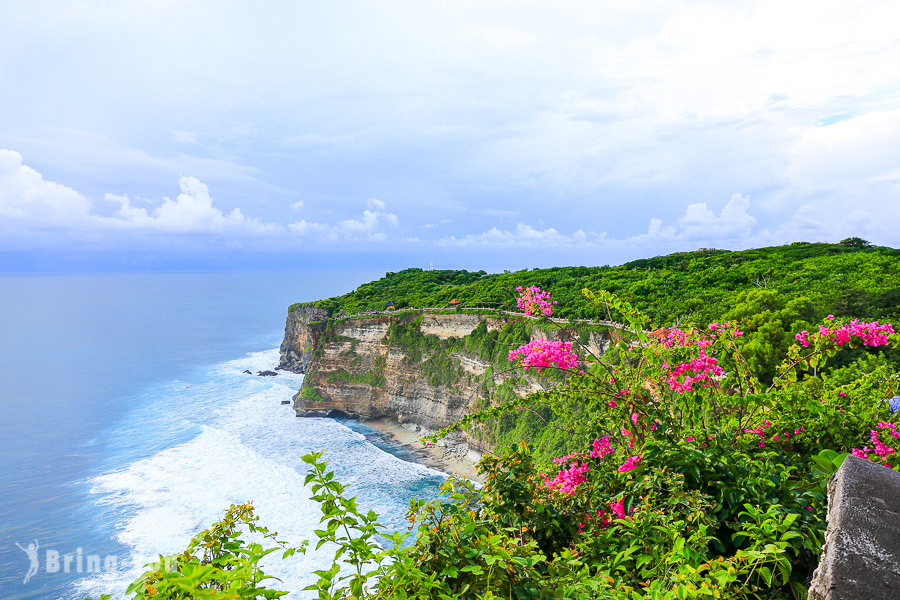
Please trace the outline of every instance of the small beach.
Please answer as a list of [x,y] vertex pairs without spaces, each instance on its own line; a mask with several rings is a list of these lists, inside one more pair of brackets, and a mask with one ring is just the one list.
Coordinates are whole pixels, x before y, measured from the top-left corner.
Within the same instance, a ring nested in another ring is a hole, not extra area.
[[450,475],[457,475],[483,484],[483,479],[476,471],[476,466],[482,455],[479,451],[470,448],[465,454],[455,453],[454,448],[435,444],[426,447],[421,437],[429,435],[431,431],[421,429],[417,432],[414,426],[400,423],[394,419],[380,418],[365,421],[365,425],[384,434],[398,444],[408,449],[420,459],[421,463]]

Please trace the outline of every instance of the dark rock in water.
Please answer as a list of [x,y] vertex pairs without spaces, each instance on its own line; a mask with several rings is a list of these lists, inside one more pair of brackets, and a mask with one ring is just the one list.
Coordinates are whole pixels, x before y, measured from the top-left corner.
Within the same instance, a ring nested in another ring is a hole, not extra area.
[[283,400],[282,402],[281,400],[281,405],[287,405],[291,404],[291,400]]
[[241,373],[247,374],[251,374],[252,376],[252,372],[249,370],[245,370]]
[[257,376],[265,377],[276,376],[277,376],[277,373],[273,371],[268,370],[257,372]]

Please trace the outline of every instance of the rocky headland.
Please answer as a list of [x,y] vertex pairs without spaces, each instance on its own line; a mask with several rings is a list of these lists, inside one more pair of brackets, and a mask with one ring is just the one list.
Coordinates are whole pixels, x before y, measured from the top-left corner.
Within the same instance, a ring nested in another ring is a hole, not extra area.
[[[333,319],[323,309],[306,305],[292,306],[287,318],[279,368],[306,375],[292,406],[300,417],[348,417],[363,421],[392,435],[397,441],[423,448],[420,439],[497,400],[498,394],[490,392],[503,388],[505,394],[525,395],[555,382],[509,370],[506,356],[511,348],[502,345],[504,339],[514,340],[514,331],[520,336],[579,341],[599,356],[610,343],[607,332],[552,326],[510,315],[448,311],[405,311],[394,314],[362,315]],[[459,472],[491,447],[491,440],[486,435],[457,432],[424,449],[430,459],[447,463],[462,461],[461,466],[444,470]]]

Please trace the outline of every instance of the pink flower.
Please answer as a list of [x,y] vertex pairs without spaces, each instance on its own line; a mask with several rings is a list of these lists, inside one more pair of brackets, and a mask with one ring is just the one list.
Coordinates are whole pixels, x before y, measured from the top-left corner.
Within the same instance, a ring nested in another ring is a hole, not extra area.
[[548,477],[544,481],[544,486],[565,495],[573,495],[577,487],[587,479],[583,474],[590,471],[589,467],[586,462],[580,464],[576,461],[568,468],[560,470],[552,481]]
[[842,325],[836,329],[829,329],[819,325],[821,338],[834,342],[838,346],[849,343],[852,337],[860,338],[865,346],[875,347],[887,345],[889,335],[895,332],[891,323],[880,324],[876,321],[870,322],[864,322],[855,318],[849,323]]
[[601,440],[596,438],[593,443],[593,448],[589,454],[590,457],[595,458],[604,458],[609,455],[613,454],[615,450],[610,445],[610,438],[606,436]]
[[643,459],[641,455],[629,456],[624,463],[618,468],[618,473],[625,473],[629,472],[633,470],[637,467],[637,463]]
[[615,408],[617,405],[615,401],[616,400],[610,400],[608,404],[610,408]]
[[608,504],[611,510],[616,516],[617,519],[625,519],[627,515],[624,506],[624,499],[614,503],[612,502]]
[[579,366],[578,356],[572,350],[572,342],[550,341],[541,339],[530,342],[510,352],[508,356],[510,361],[515,361],[520,358],[523,368],[537,368],[539,374],[542,368],[552,367],[563,369]]
[[550,291],[544,291],[536,286],[531,286],[524,290],[520,285],[516,290],[521,293],[517,299],[517,308],[523,311],[526,315],[530,316],[534,314],[538,314],[548,316],[552,315],[553,310],[552,306],[558,303],[550,300]]
[[699,382],[709,382],[712,377],[721,375],[724,371],[717,363],[717,359],[706,354],[705,350],[701,349],[698,357],[688,362],[683,362],[670,369],[663,380],[673,391],[684,393],[693,391],[693,386]]

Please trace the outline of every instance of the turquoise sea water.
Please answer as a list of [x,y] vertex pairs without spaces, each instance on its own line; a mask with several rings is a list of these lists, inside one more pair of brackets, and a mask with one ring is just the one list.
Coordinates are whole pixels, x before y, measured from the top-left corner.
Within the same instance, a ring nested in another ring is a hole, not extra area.
[[[217,519],[231,502],[254,501],[262,522],[293,543],[312,538],[320,514],[302,483],[306,470],[299,457],[310,450],[327,450],[334,469],[364,507],[377,510],[389,526],[401,529],[410,496],[432,496],[444,476],[405,459],[403,452],[363,426],[326,419],[296,419],[290,406],[280,405],[298,389],[302,377],[283,373],[271,379],[242,374],[275,367],[288,304],[295,301],[319,298],[345,292],[381,273],[229,273],[219,274],[0,275],[0,505],[0,597],[5,599],[76,598],[108,592],[121,594],[146,561],[183,549],[191,536]],[[312,582],[309,573],[326,565],[330,554],[324,549],[284,561],[272,560],[267,570],[284,581],[282,589],[298,590]],[[25,550],[36,543],[37,568],[25,584],[31,563]],[[101,569],[92,569],[87,557],[99,557]]]

